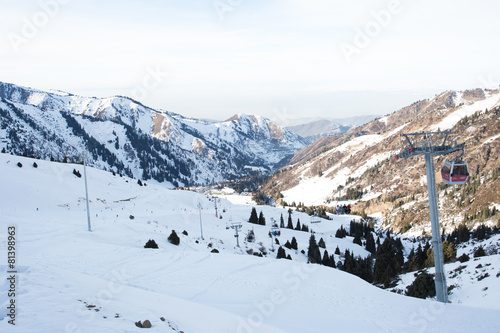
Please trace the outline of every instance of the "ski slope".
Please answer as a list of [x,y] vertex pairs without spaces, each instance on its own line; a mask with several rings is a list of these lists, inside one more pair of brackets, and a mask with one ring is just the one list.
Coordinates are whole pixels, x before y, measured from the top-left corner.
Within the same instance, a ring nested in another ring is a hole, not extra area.
[[[278,221],[282,212],[286,223],[287,211],[278,208],[256,207],[267,218],[267,227],[246,223],[252,206],[233,204],[223,198],[218,206],[223,218],[215,217],[212,198],[191,192],[170,190],[158,185],[138,186],[138,181],[87,167],[92,232],[87,231],[83,178],[77,178],[72,172],[74,168],[83,173],[83,166],[53,163],[0,154],[0,274],[7,277],[7,226],[16,227],[17,246],[16,261],[17,279],[15,300],[17,307],[15,326],[10,324],[7,307],[12,298],[8,295],[9,281],[5,278],[0,279],[0,332],[141,332],[133,323],[149,319],[152,324],[151,332],[219,333],[230,332],[449,332],[499,332],[498,307],[483,307],[452,304],[443,305],[434,301],[406,297],[377,288],[356,277],[335,269],[306,263],[306,256],[299,252],[307,249],[309,233],[282,229],[281,243],[296,236],[299,251],[286,251],[294,260],[276,260],[268,233],[271,216]],[[316,240],[323,238],[331,255],[338,245],[341,251],[350,248],[355,255],[364,256],[368,253],[349,238],[338,239],[333,236],[341,224],[348,225],[351,216],[344,216],[310,226],[316,233]],[[225,228],[229,219],[243,224],[240,240],[241,248],[236,248],[233,230]],[[257,243],[244,243],[244,235],[252,227],[255,231]],[[179,247],[168,243],[167,238],[174,229],[181,239]],[[307,214],[293,212],[293,221],[309,224]],[[155,239],[160,249],[145,249],[144,244],[150,239]],[[269,253],[267,257],[258,257],[245,253],[249,249]],[[204,240],[200,238],[200,212],[198,204],[202,206],[201,214]],[[220,253],[211,253],[215,247]]]

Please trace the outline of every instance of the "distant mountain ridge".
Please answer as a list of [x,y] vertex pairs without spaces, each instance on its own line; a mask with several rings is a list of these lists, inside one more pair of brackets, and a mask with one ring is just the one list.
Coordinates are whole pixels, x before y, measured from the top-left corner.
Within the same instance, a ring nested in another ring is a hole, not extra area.
[[286,128],[308,140],[309,142],[313,142],[324,136],[327,136],[337,134],[344,134],[353,128],[368,123],[378,116],[368,115],[366,116],[358,116],[341,119],[318,119],[310,121],[306,118],[302,121],[308,121],[297,125],[285,127]]
[[277,168],[286,164],[296,151],[306,146],[308,142],[296,134],[263,117],[240,114],[224,122],[212,122],[189,118],[171,112],[155,110],[127,97],[117,96],[105,98],[84,97],[62,92],[48,92],[0,82],[0,147],[14,153],[61,160],[65,157],[77,161],[81,160],[82,153],[86,151],[89,158],[88,162],[102,169],[111,170],[144,180],[154,179],[160,182],[167,181],[176,186],[211,183],[245,176],[256,170],[270,174]]

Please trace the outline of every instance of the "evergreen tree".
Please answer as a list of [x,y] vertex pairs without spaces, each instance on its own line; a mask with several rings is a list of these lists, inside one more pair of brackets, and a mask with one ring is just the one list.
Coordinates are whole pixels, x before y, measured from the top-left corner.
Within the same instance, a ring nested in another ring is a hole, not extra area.
[[259,215],[258,222],[259,225],[266,225],[266,223],[262,210]]
[[168,240],[171,244],[175,245],[179,245],[180,243],[180,239],[176,233],[175,230],[172,230],[171,234],[169,235]]
[[258,224],[258,218],[257,213],[255,207],[253,207],[251,213],[249,220],[250,223]]
[[331,255],[330,258],[330,264],[331,266],[329,267],[336,268],[336,265],[334,255]]
[[338,246],[337,245],[335,252],[333,252],[337,255],[340,255],[340,250]]
[[285,228],[284,220],[283,215],[284,214],[281,214],[280,219],[280,228]]
[[292,247],[289,241],[287,240],[285,244],[284,245],[286,248],[291,249]]
[[293,223],[292,221],[291,212],[289,212],[287,227],[289,229],[293,229]]
[[280,246],[277,252],[277,259],[287,258],[286,257],[286,252],[283,248],[283,247]]
[[144,248],[152,248],[157,249],[159,248],[157,244],[154,240],[149,239],[147,243],[145,244]]
[[298,249],[298,245],[295,237],[292,237],[291,244],[291,248],[295,250],[297,250]]
[[427,253],[422,249],[421,244],[419,244],[415,255],[415,263],[416,269],[420,269],[424,268],[426,259],[427,259]]
[[355,233],[354,240],[353,238],[353,243],[357,244],[361,246],[362,246],[361,235],[362,235],[362,231],[359,229],[357,229]]
[[297,220],[297,226],[296,224],[295,230],[300,231],[301,231],[301,228],[300,219]]
[[309,232],[309,229],[307,225],[303,224],[302,225],[302,229],[300,229],[304,232]]
[[392,244],[392,241],[390,237],[387,237],[377,251],[377,258],[375,262],[374,269],[373,278],[375,282],[382,283],[387,287],[390,281],[390,280],[396,276],[397,272],[396,252]]
[[346,237],[347,233],[345,229],[344,229],[342,225],[341,225],[340,229],[337,230],[335,236],[337,238],[342,238]]
[[376,253],[376,249],[375,242],[374,238],[371,232],[367,234],[366,238],[366,242],[365,249],[371,253],[372,255]]
[[317,245],[314,234],[311,234],[309,242],[308,253],[308,261],[311,263],[321,263],[321,256],[318,245]]
[[326,245],[323,239],[324,238],[320,238],[319,243],[318,241],[318,246],[321,248],[325,249],[326,247]]
[[322,264],[323,265],[329,267],[331,267],[330,261],[330,257],[327,250],[325,250],[323,255]]
[[412,248],[406,262],[405,262],[403,266],[403,270],[404,272],[408,272],[413,271],[417,269],[415,261],[415,252],[413,248]]

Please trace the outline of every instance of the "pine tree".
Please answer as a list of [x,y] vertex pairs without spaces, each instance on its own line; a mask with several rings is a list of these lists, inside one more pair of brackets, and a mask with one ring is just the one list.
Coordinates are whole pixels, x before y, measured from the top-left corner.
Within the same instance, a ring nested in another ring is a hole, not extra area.
[[291,249],[292,248],[290,242],[289,243],[288,239],[284,245],[286,248]]
[[144,248],[152,248],[157,249],[159,248],[157,244],[154,240],[149,239],[147,243],[145,244]]
[[171,244],[175,245],[179,245],[180,243],[180,239],[176,233],[175,230],[172,230],[171,234],[169,235],[168,240]]
[[298,245],[295,237],[292,237],[291,244],[291,248],[295,250],[297,250],[298,249]]
[[322,264],[323,265],[329,267],[331,266],[330,261],[330,257],[327,250],[325,250],[323,255]]
[[286,257],[286,252],[283,248],[283,247],[280,246],[277,252],[277,259],[287,258]]
[[340,250],[338,246],[337,245],[335,252],[333,252],[337,255],[340,255]]
[[425,262],[427,258],[427,252],[422,249],[421,244],[419,244],[415,255],[415,264],[417,269],[421,269],[425,267]]
[[326,247],[326,245],[323,239],[324,238],[320,238],[319,243],[318,241],[318,246],[321,248],[325,249]]
[[266,223],[262,210],[259,215],[258,222],[259,225],[266,225]]
[[285,228],[284,220],[283,215],[284,214],[281,214],[280,219],[280,228]]
[[257,213],[255,207],[253,207],[251,213],[249,220],[250,223],[258,224],[258,218]]
[[287,227],[289,229],[293,229],[293,223],[292,221],[291,212],[289,212]]
[[375,282],[382,283],[386,286],[389,284],[390,280],[396,276],[397,272],[397,264],[395,256],[396,252],[392,244],[391,238],[387,237],[377,251],[377,258],[375,262],[373,278]]
[[376,249],[375,242],[374,238],[371,232],[369,232],[366,237],[366,242],[365,249],[372,254],[374,254],[376,253]]
[[331,255],[330,258],[330,264],[331,266],[329,267],[336,268],[336,265],[334,255]]
[[318,245],[317,245],[314,234],[313,233],[310,237],[308,251],[308,261],[311,263],[321,263],[321,256]]
[[297,222],[295,229],[295,230],[300,231],[301,231],[301,228],[300,219],[298,219]]
[[358,244],[358,245],[362,246],[361,235],[362,235],[362,231],[358,228],[355,233],[355,235],[353,241],[354,244]]

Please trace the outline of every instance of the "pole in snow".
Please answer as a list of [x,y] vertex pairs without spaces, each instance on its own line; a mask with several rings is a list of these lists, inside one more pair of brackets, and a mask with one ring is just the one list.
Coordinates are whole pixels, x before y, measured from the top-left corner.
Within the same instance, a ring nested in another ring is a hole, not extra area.
[[83,154],[84,173],[85,190],[86,196],[86,204],[87,214],[88,226],[88,230],[89,232],[93,231],[91,229],[90,215],[89,208],[88,189],[87,183],[86,166],[86,153]]
[[202,222],[202,218],[201,213],[202,207],[201,203],[198,203],[199,212],[200,218],[200,225],[201,237],[202,241],[204,239],[203,237]]

